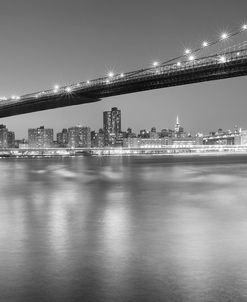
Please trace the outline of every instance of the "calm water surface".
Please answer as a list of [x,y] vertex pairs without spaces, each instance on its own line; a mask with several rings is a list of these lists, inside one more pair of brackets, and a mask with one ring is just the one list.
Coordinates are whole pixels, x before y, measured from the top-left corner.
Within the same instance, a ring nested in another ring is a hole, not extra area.
[[124,301],[247,301],[247,157],[230,158],[226,157],[216,160],[204,157],[203,162],[189,161],[176,163],[163,157],[109,158],[84,157],[66,159],[0,160],[0,301]]

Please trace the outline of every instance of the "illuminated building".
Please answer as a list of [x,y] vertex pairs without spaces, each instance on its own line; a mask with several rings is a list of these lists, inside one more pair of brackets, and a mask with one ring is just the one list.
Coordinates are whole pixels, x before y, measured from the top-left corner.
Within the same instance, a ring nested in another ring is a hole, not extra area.
[[8,149],[9,148],[15,148],[15,133],[12,131],[8,131],[7,140]]
[[68,147],[73,148],[90,148],[91,146],[91,131],[89,127],[83,127],[80,125],[77,126],[68,128]]
[[112,111],[107,111],[103,112],[103,126],[105,137],[105,144],[106,146],[115,145],[118,140],[120,139],[121,129],[121,110],[117,109],[117,107],[114,107],[110,110]]
[[8,130],[5,125],[1,124],[0,127],[0,148],[7,148],[8,146]]
[[99,129],[99,132],[97,133],[94,131],[91,132],[91,146],[96,148],[100,148],[104,147],[104,133],[103,129]]
[[49,148],[53,146],[53,129],[45,128],[43,127],[45,126],[41,126],[41,127],[33,129],[28,129],[28,143],[30,148]]
[[57,143],[59,147],[66,147],[68,143],[68,131],[65,127],[62,131],[63,132],[57,133]]
[[240,135],[240,140],[238,140],[239,132],[236,128],[234,132],[229,131],[231,130],[225,131],[224,131],[220,128],[215,132],[210,132],[209,135],[205,135],[203,138],[203,144],[208,145],[232,145],[241,143],[242,139],[241,140],[241,136],[242,132]]
[[152,127],[150,133],[150,138],[153,139],[157,139],[159,135],[158,134],[156,131],[156,127]]
[[150,138],[150,132],[145,129],[141,130],[140,131],[140,135],[139,133],[138,137],[143,138]]
[[179,117],[177,116],[175,127],[174,129],[175,131],[174,130],[175,137],[179,138],[180,137],[184,137],[184,131],[183,126],[182,128],[179,122]]

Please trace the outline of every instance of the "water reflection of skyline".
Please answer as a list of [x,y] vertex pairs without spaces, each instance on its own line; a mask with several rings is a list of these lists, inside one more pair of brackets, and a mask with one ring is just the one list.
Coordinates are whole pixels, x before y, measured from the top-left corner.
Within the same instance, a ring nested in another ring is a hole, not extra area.
[[163,163],[162,159],[151,161],[146,164],[130,159],[92,159],[81,158],[56,161],[44,160],[37,161],[1,162],[0,184],[1,188],[0,219],[0,255],[3,260],[0,265],[0,278],[6,297],[11,294],[12,284],[19,284],[16,294],[25,297],[31,287],[34,292],[38,290],[38,284],[43,284],[40,290],[48,291],[49,299],[53,297],[53,288],[62,288],[61,293],[66,297],[77,294],[81,291],[106,301],[124,297],[128,300],[134,296],[139,300],[148,301],[152,298],[159,302],[160,297],[174,297],[178,299],[185,296],[191,301],[204,301],[205,297],[212,302],[219,295],[235,295],[240,298],[246,295],[247,276],[244,268],[247,263],[246,218],[247,210],[245,201],[247,177],[247,166],[243,164],[221,165],[168,165]]

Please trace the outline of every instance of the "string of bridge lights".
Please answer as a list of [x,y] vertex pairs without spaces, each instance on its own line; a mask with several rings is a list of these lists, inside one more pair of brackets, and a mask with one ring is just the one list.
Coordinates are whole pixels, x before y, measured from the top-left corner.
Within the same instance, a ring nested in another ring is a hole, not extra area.
[[[200,47],[193,49],[186,48],[183,54],[160,63],[161,62],[155,61],[153,62],[151,67],[146,68],[124,74],[125,73],[116,74],[115,75],[113,71],[109,71],[106,78],[105,83],[108,84],[110,83],[112,79],[117,79],[126,77],[124,75],[132,76],[144,71],[152,70],[158,67],[163,67],[172,63],[175,62],[176,66],[179,67],[182,65],[182,59],[192,62],[192,61],[196,60],[196,54],[205,49],[213,46],[226,40],[238,35],[247,30],[247,24],[243,24],[241,28],[236,31],[230,33],[224,32],[220,35],[220,37],[215,40],[211,41],[206,41],[206,40],[201,43]],[[52,91],[54,94],[61,93],[65,93],[69,94],[73,92],[73,89],[79,88],[83,85],[90,85],[92,81],[88,80],[84,82],[79,83],[61,87],[59,85],[55,84]],[[39,98],[47,93],[51,94],[51,90],[43,91],[35,94],[35,98]],[[224,55],[219,55],[219,63],[226,63],[227,59]],[[9,99],[14,100],[20,100],[22,97],[14,95]],[[0,100],[9,100],[5,97],[0,97]]]
[[222,42],[234,36],[238,35],[247,30],[247,24],[244,24],[240,29],[231,33],[223,32],[218,39],[215,40],[210,42],[208,41],[203,41],[201,44],[201,46],[195,49],[185,49],[183,54],[175,58],[173,58],[164,62],[160,64],[157,61],[153,62],[153,67],[160,66],[162,66],[169,63],[174,61],[177,60],[177,61],[177,65],[180,66],[181,64],[180,60],[179,62],[178,60],[187,57],[189,61],[192,61],[196,59],[196,58],[195,54],[206,48],[213,46],[220,42]]

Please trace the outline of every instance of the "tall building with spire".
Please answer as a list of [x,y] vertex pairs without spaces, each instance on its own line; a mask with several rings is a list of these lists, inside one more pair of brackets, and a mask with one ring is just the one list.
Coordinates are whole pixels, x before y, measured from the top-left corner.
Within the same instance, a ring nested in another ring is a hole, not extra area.
[[175,127],[174,129],[175,131],[175,137],[183,137],[184,135],[184,131],[183,126],[182,128],[179,122],[179,118],[177,115]]

